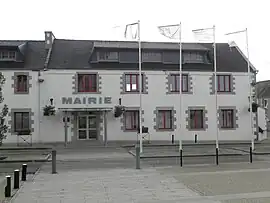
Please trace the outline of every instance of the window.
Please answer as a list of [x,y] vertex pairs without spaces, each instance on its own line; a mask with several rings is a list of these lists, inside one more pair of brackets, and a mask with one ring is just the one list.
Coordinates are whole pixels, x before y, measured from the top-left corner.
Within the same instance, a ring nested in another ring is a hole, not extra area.
[[139,126],[139,111],[137,110],[126,110],[124,116],[125,126],[125,130],[137,130]]
[[190,124],[189,122],[190,129],[203,129],[204,127],[204,119],[203,110],[190,110],[190,116],[189,114],[190,118],[189,117]]
[[15,112],[14,115],[14,120],[15,118],[14,125],[14,131],[17,132],[27,131],[30,130],[30,113],[28,112]]
[[[139,74],[125,74],[125,92],[139,92]],[[143,83],[144,77],[142,74],[142,93],[144,89]]]
[[119,59],[118,52],[100,52],[99,51],[98,56],[99,61],[118,61]]
[[158,129],[164,130],[167,129],[171,129],[173,128],[172,123],[173,123],[172,120],[172,110],[158,110],[158,118],[157,116],[158,122]]
[[231,92],[231,75],[217,75],[217,91],[220,92]]
[[268,100],[267,99],[263,99],[263,106],[264,108],[268,108]]
[[222,109],[221,112],[221,122],[220,124],[221,128],[234,128],[234,110],[232,109]]
[[[170,86],[171,92],[179,92],[180,88],[180,78],[179,74],[173,74],[170,76],[171,80],[170,79],[171,83]],[[188,92],[188,75],[183,75],[182,73],[182,92]]]
[[143,52],[142,55],[142,61],[145,62],[162,62],[162,54],[158,52]]
[[16,56],[16,52],[14,51],[0,51],[0,60],[15,60]]
[[16,88],[17,88],[16,91],[17,92],[25,93],[28,92],[28,82],[27,75],[17,75]]
[[205,58],[203,54],[198,52],[187,52],[185,53],[184,51],[183,56],[183,63],[205,63]]
[[97,74],[78,74],[78,92],[97,92]]

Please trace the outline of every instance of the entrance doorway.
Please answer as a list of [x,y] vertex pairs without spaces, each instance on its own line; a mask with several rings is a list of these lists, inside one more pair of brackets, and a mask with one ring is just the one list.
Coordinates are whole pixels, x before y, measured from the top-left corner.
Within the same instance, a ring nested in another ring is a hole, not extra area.
[[95,115],[79,115],[78,118],[78,140],[97,140],[97,116]]

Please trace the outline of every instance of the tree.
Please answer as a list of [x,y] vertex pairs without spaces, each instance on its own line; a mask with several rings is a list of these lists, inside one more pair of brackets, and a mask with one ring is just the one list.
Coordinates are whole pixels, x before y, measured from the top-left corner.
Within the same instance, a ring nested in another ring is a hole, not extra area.
[[4,75],[0,72],[0,105],[2,108],[2,110],[0,110],[0,146],[1,146],[3,141],[6,137],[7,132],[8,130],[8,126],[6,124],[5,119],[8,113],[8,106],[6,104],[2,105],[1,104],[3,103],[4,99],[2,91],[3,87],[5,83],[5,79]]

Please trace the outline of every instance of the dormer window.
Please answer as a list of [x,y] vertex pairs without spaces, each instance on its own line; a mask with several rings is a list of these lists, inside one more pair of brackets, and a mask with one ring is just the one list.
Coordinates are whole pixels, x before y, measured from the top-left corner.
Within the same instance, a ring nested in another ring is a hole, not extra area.
[[118,52],[104,52],[100,51],[102,52],[98,52],[98,59],[99,61],[108,62],[118,62],[119,60],[119,56]]
[[206,61],[207,63],[206,58],[204,53],[196,52],[184,52],[183,55],[183,63],[206,63]]
[[142,62],[149,62],[158,63],[162,62],[162,54],[159,52],[143,52],[142,55]]
[[16,58],[16,52],[14,51],[0,51],[0,60],[15,60]]

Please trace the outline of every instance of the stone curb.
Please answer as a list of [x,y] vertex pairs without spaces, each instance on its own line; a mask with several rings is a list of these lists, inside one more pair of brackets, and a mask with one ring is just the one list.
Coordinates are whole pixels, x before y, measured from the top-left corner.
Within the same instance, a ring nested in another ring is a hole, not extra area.
[[0,160],[0,163],[22,163],[37,162],[48,162],[49,157],[50,159],[51,154],[49,154],[43,159],[32,159],[18,160],[14,159],[16,160]]
[[[270,151],[268,152],[252,152],[253,155],[270,155]],[[229,148],[231,149],[241,151],[247,153],[249,153],[249,151],[247,150],[235,148]]]
[[[176,158],[181,156],[179,155],[161,155],[145,156],[144,155],[140,156],[141,159],[158,158]],[[192,154],[188,155],[183,155],[183,157],[213,157],[217,155],[213,154],[195,154],[191,155]],[[226,157],[231,156],[246,156],[249,154],[238,154],[235,153],[231,154],[219,154],[219,158],[221,156],[228,156]],[[132,151],[128,151],[128,153],[135,157],[136,157],[136,154]]]
[[[165,147],[174,146],[176,147],[180,145],[178,144],[143,144],[143,147]],[[184,146],[182,147],[187,146],[212,146],[216,144],[214,143],[187,143],[182,145]],[[219,143],[220,146],[237,145],[248,145],[251,143],[244,142],[242,143]],[[122,148],[126,148],[135,147],[136,145],[137,144],[133,144],[131,145],[121,145]],[[257,145],[262,145],[260,146],[266,145],[270,145],[269,143],[254,143]]]
[[0,147],[0,150],[52,150],[52,148],[44,147]]

